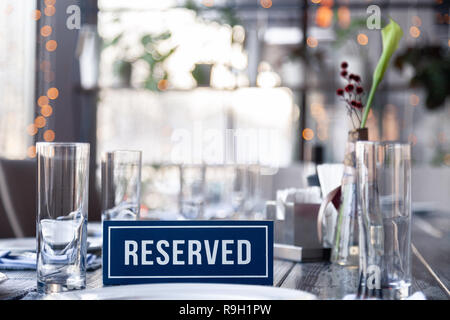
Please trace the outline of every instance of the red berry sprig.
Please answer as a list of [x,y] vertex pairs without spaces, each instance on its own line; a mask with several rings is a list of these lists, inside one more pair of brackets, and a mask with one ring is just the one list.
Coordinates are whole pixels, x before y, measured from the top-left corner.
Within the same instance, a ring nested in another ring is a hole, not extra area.
[[336,94],[342,98],[345,102],[346,107],[349,115],[352,121],[354,128],[356,128],[352,115],[355,114],[360,124],[361,121],[361,114],[363,107],[362,99],[364,95],[364,90],[361,84],[361,78],[359,75],[348,72],[348,63],[344,61],[341,64],[341,68],[340,75],[347,81],[347,85],[343,88],[336,89]]

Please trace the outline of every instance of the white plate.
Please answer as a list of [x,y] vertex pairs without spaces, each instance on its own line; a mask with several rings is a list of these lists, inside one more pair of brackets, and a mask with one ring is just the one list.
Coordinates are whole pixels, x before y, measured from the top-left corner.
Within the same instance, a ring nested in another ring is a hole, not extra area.
[[95,289],[91,289],[46,295],[45,299],[56,300],[140,300],[316,300],[314,295],[303,291],[274,287],[269,286],[251,285],[220,284],[198,283],[163,283],[161,284],[151,284],[111,286]]
[[[26,251],[36,251],[36,239],[32,237],[28,238],[20,238],[0,239],[0,250],[8,250],[17,252]],[[102,237],[87,237],[88,245],[88,251],[100,250],[102,247]]]
[[0,272],[0,284],[7,280],[8,278],[6,275]]

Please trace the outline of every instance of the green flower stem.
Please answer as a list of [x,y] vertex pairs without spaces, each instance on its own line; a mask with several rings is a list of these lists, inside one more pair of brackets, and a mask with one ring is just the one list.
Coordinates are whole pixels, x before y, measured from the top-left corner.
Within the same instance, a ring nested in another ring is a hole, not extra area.
[[365,128],[367,119],[373,100],[375,92],[379,84],[383,78],[385,72],[389,64],[390,59],[397,48],[400,41],[403,35],[403,32],[401,28],[394,20],[390,19],[390,23],[381,30],[382,35],[383,51],[381,56],[375,69],[373,75],[372,86],[370,92],[364,111],[363,117],[361,123],[361,128]]

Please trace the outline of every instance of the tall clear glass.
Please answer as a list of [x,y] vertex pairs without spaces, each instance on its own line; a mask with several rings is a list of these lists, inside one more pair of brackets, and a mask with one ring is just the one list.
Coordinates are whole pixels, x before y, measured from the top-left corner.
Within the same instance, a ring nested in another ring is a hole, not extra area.
[[391,143],[357,142],[356,151],[358,174],[358,218],[360,229],[360,295],[364,297],[374,297],[386,299],[403,299],[409,296],[411,284],[411,148],[409,144]]
[[88,217],[89,156],[90,145],[86,143],[47,143],[39,142],[36,146],[38,162],[37,241],[37,289],[39,293],[51,293],[85,288],[86,284],[87,221]]
[[101,166],[102,186],[102,220],[134,220],[139,219],[140,205],[141,176],[142,158],[142,152],[131,150],[116,150],[118,151],[107,152],[103,153]]

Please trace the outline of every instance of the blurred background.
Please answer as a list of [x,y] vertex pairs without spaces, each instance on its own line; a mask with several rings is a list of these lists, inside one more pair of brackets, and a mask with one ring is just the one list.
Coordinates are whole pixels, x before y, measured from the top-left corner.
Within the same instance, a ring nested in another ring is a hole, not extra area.
[[368,122],[370,140],[399,140],[413,144],[413,202],[416,206],[444,210],[450,205],[450,46],[449,3],[443,0],[339,0],[35,0],[2,0],[0,4],[0,223],[0,237],[33,235],[35,226],[35,142],[40,141],[82,141],[91,143],[90,220],[99,220],[99,164],[102,152],[117,149],[138,149],[143,151],[141,215],[150,219],[205,218],[231,218],[236,212],[258,216],[264,209],[265,201],[274,199],[279,188],[315,186],[316,164],[343,162],[348,131],[353,129],[343,102],[336,95],[336,89],[345,85],[340,73],[341,61],[348,62],[350,72],[361,75],[365,91],[370,90],[371,76],[382,50],[380,30],[368,28],[368,20],[378,7],[382,26],[392,17],[403,28],[404,36],[379,89]]

